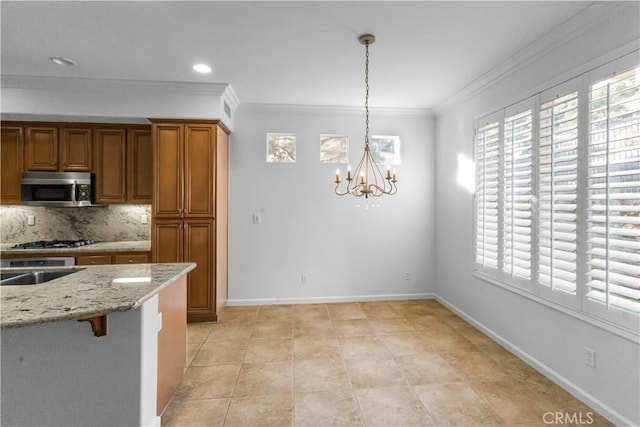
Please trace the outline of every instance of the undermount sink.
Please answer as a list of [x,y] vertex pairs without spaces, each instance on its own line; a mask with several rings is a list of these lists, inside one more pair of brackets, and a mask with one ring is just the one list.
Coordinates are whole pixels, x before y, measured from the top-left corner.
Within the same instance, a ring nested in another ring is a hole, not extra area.
[[0,273],[0,281],[4,281],[4,280],[8,279],[24,274],[23,272],[13,272],[9,273],[5,272],[1,272],[3,273]]
[[9,286],[32,285],[44,283],[49,281],[75,273],[84,269],[65,269],[63,270],[53,270],[31,271],[20,271],[4,272],[0,273],[0,286]]

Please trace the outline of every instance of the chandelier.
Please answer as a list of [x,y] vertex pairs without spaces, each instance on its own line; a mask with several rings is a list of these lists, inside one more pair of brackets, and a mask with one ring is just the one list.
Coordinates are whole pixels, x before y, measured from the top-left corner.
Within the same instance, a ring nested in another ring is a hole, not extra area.
[[340,169],[336,168],[335,185],[335,193],[340,196],[349,195],[368,198],[377,197],[384,195],[393,195],[397,193],[397,172],[394,168],[393,172],[388,164],[384,175],[372,157],[369,141],[369,108],[368,104],[369,96],[369,45],[375,42],[375,36],[371,34],[365,34],[359,37],[359,42],[365,46],[366,53],[365,58],[365,85],[366,89],[365,96],[366,127],[364,153],[353,173],[349,164],[347,168],[347,184],[345,190],[341,191],[340,186],[341,182],[340,175]]

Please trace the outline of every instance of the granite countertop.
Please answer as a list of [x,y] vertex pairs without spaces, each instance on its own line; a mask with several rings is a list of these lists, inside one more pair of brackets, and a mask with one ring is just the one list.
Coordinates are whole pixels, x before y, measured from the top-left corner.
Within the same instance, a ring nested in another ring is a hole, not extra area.
[[[158,264],[107,265],[98,266],[68,267],[77,269],[82,267],[81,271],[37,285],[11,286],[2,286],[0,290],[0,328],[13,328],[65,320],[81,319],[139,308],[146,301],[195,267],[195,263],[168,263]],[[146,282],[142,281],[122,283],[113,279],[148,278]],[[51,268],[33,268],[29,269],[17,268],[2,271],[23,270],[46,270]]]
[[67,248],[49,248],[27,249],[10,249],[16,243],[4,243],[0,244],[0,254],[40,254],[45,253],[49,254],[54,253],[65,254],[88,253],[121,252],[147,252],[151,250],[151,245],[148,239],[143,241],[125,241],[103,242],[93,244],[79,247]]

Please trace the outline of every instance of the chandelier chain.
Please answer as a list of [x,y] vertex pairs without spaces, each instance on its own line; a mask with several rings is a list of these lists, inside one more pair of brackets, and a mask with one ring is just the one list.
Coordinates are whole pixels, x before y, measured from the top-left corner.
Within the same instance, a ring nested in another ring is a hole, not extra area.
[[366,50],[365,71],[365,84],[366,88],[365,99],[366,123],[365,141],[365,145],[369,146],[369,109],[368,105],[369,95],[369,41],[365,45]]

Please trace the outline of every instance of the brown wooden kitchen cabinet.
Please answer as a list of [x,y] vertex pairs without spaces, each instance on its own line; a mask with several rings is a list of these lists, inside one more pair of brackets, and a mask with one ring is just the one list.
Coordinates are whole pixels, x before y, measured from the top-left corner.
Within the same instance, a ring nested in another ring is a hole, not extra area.
[[93,147],[92,128],[70,127],[61,127],[59,130],[59,170],[63,171],[84,172],[91,172],[93,169]]
[[76,262],[75,260],[76,265],[106,265],[111,264],[111,255],[82,255],[80,256],[76,256]]
[[100,204],[111,204],[126,203],[126,129],[122,128],[99,128],[95,130],[95,172],[96,176],[95,183],[95,203]]
[[[186,219],[184,223],[184,262],[195,262],[198,267],[192,271],[191,284],[187,288],[187,309],[189,321],[193,322],[217,320],[211,318],[211,314],[216,315],[216,294],[215,265],[214,261],[216,257],[215,250],[215,219]],[[206,283],[213,286],[202,286]]]
[[21,201],[21,176],[24,166],[24,149],[23,128],[15,126],[4,126],[4,123],[1,128],[0,155],[0,174],[0,204],[19,204]]
[[134,264],[149,263],[150,259],[150,254],[146,253],[136,253],[134,254],[117,254],[113,255],[113,264]]
[[184,124],[164,123],[166,124],[152,124],[153,150],[153,170],[154,194],[152,206],[152,217],[165,218],[183,218],[183,207],[184,157]]
[[95,145],[96,203],[115,204],[122,203],[151,204],[153,181],[153,163],[151,134],[148,127],[137,128],[133,127],[99,128],[95,130]]
[[215,286],[205,286],[214,282],[215,236],[215,219],[158,219],[154,221],[152,239],[152,256],[153,262],[162,263],[185,262],[194,262],[198,266],[188,275],[187,298],[188,322],[212,321],[211,314],[216,312]]
[[59,127],[54,125],[48,126],[26,126],[25,131],[25,147],[24,151],[25,163],[25,171],[63,171],[90,172],[92,168],[92,161],[93,142],[90,128],[70,127]]
[[198,217],[209,218],[214,217],[215,201],[215,174],[216,126],[209,124],[176,124],[172,123],[154,127],[155,145],[154,160],[158,167],[154,176],[155,188],[155,202],[153,206],[153,215],[159,217]]
[[149,129],[129,129],[127,136],[127,202],[135,204],[151,204],[152,200],[153,184],[153,151],[152,146],[151,133]]
[[119,253],[103,253],[87,255],[76,255],[76,265],[97,265],[120,264],[128,264],[149,263],[150,259],[150,252]]
[[29,171],[58,171],[58,159],[59,155],[58,150],[58,131],[57,127],[34,127],[28,126],[25,130],[25,149],[24,153],[25,159],[25,169]]
[[150,204],[153,194],[153,146],[150,126],[133,124],[80,123],[2,121],[2,189],[0,195],[0,201],[4,204],[20,204],[20,181],[22,171],[56,171],[95,172],[95,181],[96,203],[105,204],[117,203]]
[[183,262],[184,258],[184,221],[177,219],[152,219],[153,226],[151,239],[152,243],[152,262],[157,263],[168,263]]
[[153,174],[154,194],[152,206],[152,262],[195,262],[198,266],[187,275],[187,318],[189,322],[216,321],[227,298],[227,232],[228,216],[227,211],[228,161],[228,131],[219,121],[196,121],[152,120],[154,170]]

